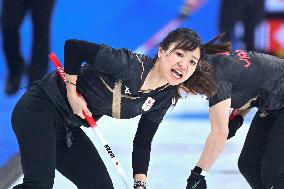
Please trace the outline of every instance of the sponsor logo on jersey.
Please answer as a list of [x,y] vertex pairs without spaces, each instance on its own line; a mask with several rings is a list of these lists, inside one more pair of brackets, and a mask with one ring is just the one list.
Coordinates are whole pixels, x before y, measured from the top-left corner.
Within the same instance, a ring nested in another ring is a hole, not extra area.
[[128,87],[126,85],[125,88],[125,94],[130,94],[131,96],[131,93]]
[[150,109],[153,105],[155,101],[153,98],[149,97],[148,97],[144,103],[142,107],[143,110],[146,111],[150,110]]

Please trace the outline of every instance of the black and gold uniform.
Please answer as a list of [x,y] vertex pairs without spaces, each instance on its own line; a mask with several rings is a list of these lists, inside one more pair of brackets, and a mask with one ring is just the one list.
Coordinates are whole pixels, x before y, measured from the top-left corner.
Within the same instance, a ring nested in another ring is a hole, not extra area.
[[[81,125],[87,125],[85,121],[73,113],[67,99],[65,84],[56,72],[52,72],[31,88],[21,99],[16,106],[12,116],[13,127],[19,142],[22,159],[23,169],[25,173],[24,183],[16,187],[21,188],[26,186],[38,188],[52,188],[55,168],[77,185],[78,188],[113,188],[111,180],[104,165],[95,148],[80,128]],[[147,75],[154,65],[154,59],[134,53],[126,49],[115,49],[105,45],[100,45],[78,40],[66,40],[64,54],[64,64],[65,72],[72,75],[78,75],[76,87],[78,92],[83,96],[94,118],[98,120],[101,116],[106,115],[120,119],[127,119],[141,115],[136,134],[133,143],[132,163],[133,167],[133,174],[147,174],[150,158],[151,142],[166,112],[172,103],[173,93],[173,87],[168,85],[149,91],[140,91]],[[65,140],[67,130],[72,133],[72,145],[68,147]],[[41,160],[32,163],[31,159],[41,158]],[[39,109],[44,110],[42,114]],[[29,152],[31,147],[33,151]]]

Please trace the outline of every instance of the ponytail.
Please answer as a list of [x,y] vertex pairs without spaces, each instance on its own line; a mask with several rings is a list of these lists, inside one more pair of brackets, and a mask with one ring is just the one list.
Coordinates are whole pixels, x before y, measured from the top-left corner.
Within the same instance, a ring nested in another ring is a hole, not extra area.
[[203,46],[203,50],[204,50],[206,54],[213,54],[227,52],[231,52],[232,50],[232,44],[230,42],[216,43],[215,42],[219,40],[223,37],[224,37],[225,33],[226,32],[223,32],[221,33],[205,44]]

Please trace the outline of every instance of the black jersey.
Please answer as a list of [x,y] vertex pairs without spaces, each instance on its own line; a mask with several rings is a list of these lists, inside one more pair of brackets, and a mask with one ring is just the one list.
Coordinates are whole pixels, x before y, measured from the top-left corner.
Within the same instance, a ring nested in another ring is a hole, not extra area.
[[258,99],[258,108],[263,111],[268,110],[276,110],[284,107],[284,60],[270,55],[253,52],[247,52],[242,50],[238,50],[230,54],[226,53],[222,54],[210,55],[208,61],[213,67],[214,71],[214,78],[217,85],[217,93],[209,99],[209,105],[212,106],[225,99],[231,98],[232,102],[231,107],[240,109],[248,107],[251,100]]
[[[133,158],[133,166],[134,174],[138,173],[142,173],[146,174],[148,167],[152,139],[156,131],[166,112],[172,104],[173,92],[173,87],[167,85],[151,91],[140,91],[146,77],[153,66],[153,59],[146,56],[133,53],[126,49],[115,49],[105,45],[100,45],[78,40],[67,40],[65,44],[64,61],[65,72],[69,74],[78,75],[77,82],[77,90],[85,99],[90,110],[95,119],[105,115],[120,119],[128,119],[142,114],[140,120],[134,141]],[[75,126],[86,125],[85,121],[73,113],[66,96],[66,91],[65,84],[56,72],[52,72],[38,83],[55,104],[65,118],[66,122]]]

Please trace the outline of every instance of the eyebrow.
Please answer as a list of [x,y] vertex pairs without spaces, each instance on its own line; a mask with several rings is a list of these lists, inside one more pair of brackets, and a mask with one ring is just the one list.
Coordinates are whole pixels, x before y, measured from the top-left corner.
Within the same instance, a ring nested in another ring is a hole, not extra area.
[[200,60],[198,59],[193,55],[192,57],[194,58],[198,61]]

